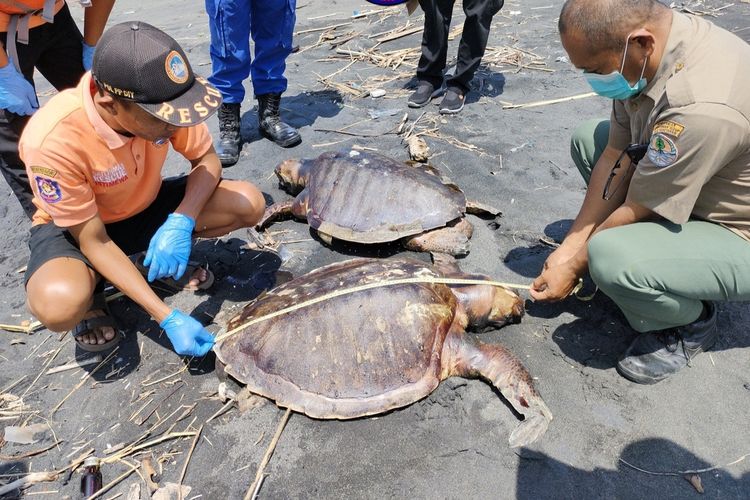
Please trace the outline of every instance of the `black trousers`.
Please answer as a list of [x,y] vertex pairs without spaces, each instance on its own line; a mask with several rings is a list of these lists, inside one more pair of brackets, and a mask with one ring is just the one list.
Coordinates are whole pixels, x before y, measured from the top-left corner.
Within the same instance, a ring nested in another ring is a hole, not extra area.
[[[505,0],[463,0],[463,9],[466,17],[458,52],[458,60],[455,73],[447,82],[448,87],[459,87],[465,94],[469,89],[469,84],[480,64],[485,51],[493,16],[502,8]],[[417,71],[417,78],[428,82],[437,88],[443,83],[443,73],[446,63],[449,33],[453,7],[455,0],[418,0],[425,14],[425,20],[422,44],[422,52]]]
[[[67,4],[55,15],[54,23],[47,23],[29,30],[29,45],[17,43],[18,62],[24,76],[33,86],[33,76],[35,67],[58,90],[76,86],[84,73],[82,58],[82,35],[71,16]],[[32,203],[33,196],[24,165],[18,154],[18,140],[30,116],[22,116],[0,109],[0,170],[28,216],[32,216],[36,209]],[[0,36],[0,41],[6,46],[7,33],[3,32]]]

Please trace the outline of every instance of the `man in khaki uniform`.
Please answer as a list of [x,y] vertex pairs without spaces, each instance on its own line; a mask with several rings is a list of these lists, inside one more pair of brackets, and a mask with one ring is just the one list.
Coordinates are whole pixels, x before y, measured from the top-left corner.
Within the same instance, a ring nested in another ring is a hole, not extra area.
[[596,93],[614,99],[609,122],[590,122],[577,129],[572,142],[573,159],[589,185],[585,199],[571,230],[559,248],[548,257],[541,275],[533,282],[532,297],[540,302],[564,299],[588,269],[597,286],[617,303],[634,330],[641,332],[616,365],[622,375],[638,383],[657,383],[690,363],[693,357],[712,346],[718,336],[715,301],[750,300],[750,91],[750,46],[734,35],[701,18],[678,13],[653,0],[567,0],[558,20],[562,42],[574,66],[580,68]]

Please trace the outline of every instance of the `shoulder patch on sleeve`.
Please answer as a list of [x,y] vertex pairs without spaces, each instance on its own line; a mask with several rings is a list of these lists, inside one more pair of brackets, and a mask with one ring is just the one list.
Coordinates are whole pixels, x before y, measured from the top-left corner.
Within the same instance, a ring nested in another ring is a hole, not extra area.
[[653,129],[654,134],[660,133],[670,135],[678,139],[686,127],[676,122],[672,121],[663,121],[656,124]]
[[41,199],[47,203],[52,204],[58,202],[63,198],[59,184],[54,180],[39,176],[35,176],[35,180]]
[[649,159],[658,167],[665,167],[674,163],[678,157],[678,150],[674,141],[662,133],[654,133],[650,140],[647,154]]
[[47,177],[56,177],[58,173],[56,170],[48,167],[38,166],[32,166],[31,169],[32,173],[40,174]]

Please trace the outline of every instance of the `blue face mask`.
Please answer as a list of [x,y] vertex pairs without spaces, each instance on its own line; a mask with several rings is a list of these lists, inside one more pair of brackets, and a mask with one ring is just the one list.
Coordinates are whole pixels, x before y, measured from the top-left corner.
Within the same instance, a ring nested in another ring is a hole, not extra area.
[[630,98],[640,93],[647,86],[647,80],[643,77],[648,59],[648,56],[644,61],[640,78],[632,87],[622,74],[624,67],[630,35],[628,35],[624,52],[620,71],[615,71],[606,75],[602,75],[594,73],[584,73],[584,76],[595,93],[608,98],[621,100]]

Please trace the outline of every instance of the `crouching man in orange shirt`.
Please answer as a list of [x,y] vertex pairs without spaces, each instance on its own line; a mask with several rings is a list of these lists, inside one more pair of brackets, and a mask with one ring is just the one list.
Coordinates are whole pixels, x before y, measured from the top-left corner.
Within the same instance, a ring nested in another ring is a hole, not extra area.
[[[181,47],[168,35],[144,22],[127,22],[112,27],[102,36],[95,52],[91,74],[85,74],[77,88],[61,92],[31,118],[18,146],[34,192],[35,213],[29,243],[31,253],[26,276],[27,306],[47,328],[57,331],[72,329],[79,347],[86,350],[104,350],[120,340],[101,294],[103,277],[141,306],[163,327],[178,354],[202,356],[212,348],[213,338],[196,319],[166,305],[152,290],[140,272],[148,273],[148,281],[169,277],[178,280],[185,275],[192,286],[200,286],[211,278],[207,269],[188,270],[193,236],[216,237],[242,227],[253,226],[261,219],[265,203],[262,194],[251,183],[221,179],[221,167],[204,121],[217,110],[221,102],[220,93],[206,80],[195,76]],[[161,170],[169,149],[167,142],[191,163],[189,176],[162,180]],[[141,271],[126,256],[147,250]]]

